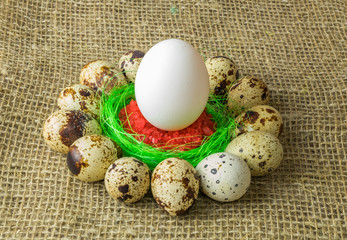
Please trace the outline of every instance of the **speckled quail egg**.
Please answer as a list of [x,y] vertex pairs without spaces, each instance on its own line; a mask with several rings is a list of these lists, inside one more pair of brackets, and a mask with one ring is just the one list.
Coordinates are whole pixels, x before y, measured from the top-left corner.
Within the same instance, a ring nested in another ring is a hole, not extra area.
[[243,111],[251,107],[258,105],[263,105],[268,103],[270,94],[265,82],[255,77],[247,76],[240,79],[233,85],[231,87],[228,92],[228,107],[232,114],[237,115]]
[[274,108],[270,106],[266,105],[258,105],[260,106],[255,106],[249,109],[245,112],[239,115],[235,120],[239,124],[235,131],[236,136],[240,135],[246,132],[254,131],[256,130],[269,132],[274,134],[277,138],[282,131],[283,127],[283,120],[280,113]]
[[104,89],[106,94],[110,92],[115,86],[122,86],[128,84],[124,76],[118,68],[111,63],[106,61],[100,60],[95,61],[91,62],[84,66],[81,72],[80,77],[80,83],[88,86],[92,88],[100,94]]
[[236,155],[245,160],[247,164],[251,171],[251,176],[262,176],[267,174],[275,170],[280,164],[282,160],[283,156],[283,148],[280,142],[277,137],[270,133],[261,131],[251,131],[253,132],[248,132],[237,137],[230,142],[225,150],[225,151]]
[[200,188],[204,194],[213,199],[217,201],[224,202],[230,202],[238,199],[242,197],[247,191],[251,181],[251,175],[250,170],[245,161],[235,155],[225,152],[220,153],[216,153],[209,156],[204,159],[198,164],[196,168],[200,181]]
[[125,76],[128,82],[135,82],[136,74],[136,73],[141,61],[145,54],[144,53],[144,52],[137,50],[133,51],[130,51],[126,53],[120,58],[119,63],[119,67]]
[[146,164],[141,161],[131,157],[125,157],[116,161],[110,165],[106,173],[105,178],[105,185],[108,192],[111,196],[113,198],[126,203],[133,203],[138,201],[143,198],[148,191],[150,186],[150,170]]
[[99,181],[104,179],[106,171],[111,164],[118,159],[117,154],[117,149],[114,142],[109,138],[105,136],[101,135],[89,135],[80,138],[73,143],[70,147],[67,157],[67,165],[72,174],[77,178],[82,181],[89,182]]
[[234,83],[237,78],[238,73],[237,68],[235,64],[230,58],[223,56],[214,56],[216,57],[208,58],[205,62],[205,64],[209,75],[210,87],[210,91],[215,94],[218,95],[223,95],[227,93],[227,90],[230,85]]
[[101,134],[102,130],[98,122],[93,118],[89,115],[79,110],[59,110],[50,115],[46,121],[45,121],[42,134],[45,141],[53,150],[64,153],[67,153],[71,144],[77,139],[86,135],[95,134]]
[[100,98],[93,89],[85,85],[81,84],[76,84],[66,88],[62,90],[58,98],[58,105],[60,109],[69,110],[80,110],[90,115],[97,120],[99,120],[100,112],[99,103],[100,105]]
[[158,205],[171,215],[181,215],[185,214],[195,201],[197,198],[199,190],[199,181],[194,168],[190,163],[185,160],[177,158],[168,158],[157,165],[152,174],[151,187],[153,196]]

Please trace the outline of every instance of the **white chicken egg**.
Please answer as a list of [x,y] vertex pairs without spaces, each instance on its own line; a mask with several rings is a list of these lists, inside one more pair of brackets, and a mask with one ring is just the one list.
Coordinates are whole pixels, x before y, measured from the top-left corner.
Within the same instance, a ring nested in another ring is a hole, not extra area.
[[199,53],[188,43],[182,40],[174,39],[169,39],[158,43],[151,48],[146,54],[141,62],[137,72],[135,84],[135,94],[138,105],[144,117],[154,126],[161,129],[170,131],[182,129],[192,124],[202,113],[207,103],[209,92],[209,78],[207,70],[203,60]]

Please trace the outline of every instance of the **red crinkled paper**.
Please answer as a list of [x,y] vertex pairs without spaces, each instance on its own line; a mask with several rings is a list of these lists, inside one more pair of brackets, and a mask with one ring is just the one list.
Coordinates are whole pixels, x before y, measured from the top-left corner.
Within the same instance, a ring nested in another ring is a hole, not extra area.
[[190,150],[198,147],[201,145],[204,138],[212,135],[215,131],[215,124],[212,120],[212,116],[206,112],[206,108],[200,116],[193,124],[186,128],[178,131],[167,131],[156,128],[146,120],[140,111],[136,101],[131,100],[131,102],[119,112],[119,118],[123,125],[123,129],[130,134],[135,134],[134,137],[138,140],[157,148],[167,149],[172,149],[177,148],[182,151]]

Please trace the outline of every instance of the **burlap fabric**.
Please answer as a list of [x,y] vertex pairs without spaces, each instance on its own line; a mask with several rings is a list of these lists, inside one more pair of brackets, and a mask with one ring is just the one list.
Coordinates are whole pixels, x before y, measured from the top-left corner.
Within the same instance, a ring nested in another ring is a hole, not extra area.
[[[211,1],[204,3],[197,1],[72,1],[58,0],[50,1],[30,0],[26,1],[0,0],[0,7],[0,177],[1,181],[0,204],[0,239],[243,239],[347,239],[346,194],[347,166],[346,152],[347,86],[346,1],[299,1],[285,0],[229,2]],[[64,155],[51,151],[41,137],[42,123],[53,111],[57,110],[56,99],[62,89],[79,81],[79,74],[83,65],[92,60],[99,59],[117,61],[122,54],[129,50],[139,49],[146,51],[157,42],[169,38],[179,38],[190,42],[206,56],[230,55],[238,65],[241,75],[255,75],[266,81],[271,91],[271,104],[281,112],[285,122],[284,131],[280,138],[285,150],[285,156],[279,169],[269,176],[252,179],[251,188],[243,198],[235,202],[222,204],[209,199],[201,194],[187,216],[179,217],[170,217],[157,206],[150,194],[136,204],[127,206],[112,200],[106,191],[103,182],[88,184],[74,179],[67,170]]]

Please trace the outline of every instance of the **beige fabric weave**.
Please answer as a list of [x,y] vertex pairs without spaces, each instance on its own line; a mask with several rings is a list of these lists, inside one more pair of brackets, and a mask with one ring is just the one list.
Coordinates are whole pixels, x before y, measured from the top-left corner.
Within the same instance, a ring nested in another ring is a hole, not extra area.
[[[346,187],[347,173],[346,151],[347,147],[347,14],[346,1],[305,1],[283,0],[257,1],[158,1],[100,1],[30,0],[24,1],[0,0],[0,233],[0,239],[247,239],[347,239],[347,191]],[[137,49],[146,51],[157,42],[170,38],[179,38],[190,42],[206,56],[224,55],[231,56],[239,67],[241,75],[254,75],[264,80],[271,90],[270,104],[281,112],[285,121],[283,134],[279,137],[286,151],[282,165],[272,175],[252,179],[251,188],[243,198],[233,203],[217,203],[201,194],[187,216],[171,217],[160,209],[149,194],[139,203],[127,206],[111,199],[102,182],[91,184],[81,182],[71,176],[65,164],[65,156],[50,150],[40,135],[44,120],[57,109],[56,100],[59,93],[63,88],[78,82],[81,67],[91,60],[104,59],[115,62],[127,51]]]

